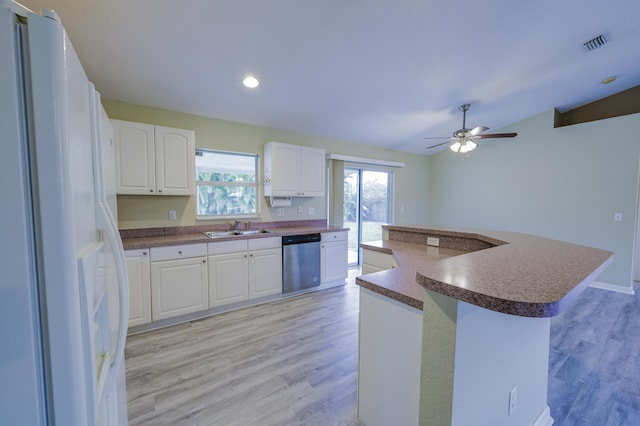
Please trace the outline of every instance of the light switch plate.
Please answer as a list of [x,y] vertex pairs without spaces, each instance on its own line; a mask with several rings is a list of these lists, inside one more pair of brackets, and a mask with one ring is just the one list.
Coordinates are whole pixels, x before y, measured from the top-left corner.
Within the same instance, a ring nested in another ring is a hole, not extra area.
[[439,246],[439,238],[435,237],[428,237],[427,240],[427,245],[434,246]]

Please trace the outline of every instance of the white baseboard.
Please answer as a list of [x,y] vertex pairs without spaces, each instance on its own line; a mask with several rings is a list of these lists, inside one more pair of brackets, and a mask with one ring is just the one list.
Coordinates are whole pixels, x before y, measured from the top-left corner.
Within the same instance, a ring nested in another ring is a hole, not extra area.
[[550,410],[549,406],[546,406],[532,425],[533,426],[552,426],[554,422],[554,421],[550,414]]
[[635,294],[632,287],[624,287],[617,285],[595,281],[591,283],[590,287],[613,291],[631,295]]

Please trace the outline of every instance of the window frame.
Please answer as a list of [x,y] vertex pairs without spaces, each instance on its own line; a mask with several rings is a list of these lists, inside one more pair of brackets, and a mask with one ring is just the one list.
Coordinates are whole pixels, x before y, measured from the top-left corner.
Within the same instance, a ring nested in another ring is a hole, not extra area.
[[[255,164],[255,182],[224,182],[202,181],[198,179],[198,169],[196,164],[195,171],[195,182],[196,186],[195,197],[195,216],[196,220],[215,220],[234,219],[255,218],[259,217],[261,205],[260,200],[260,158],[259,154],[255,153],[241,152],[207,148],[196,148],[196,157],[201,153],[213,153],[246,157],[253,157]],[[204,215],[199,215],[199,186],[209,186],[214,187],[218,186],[235,187],[241,186],[246,187],[253,187],[255,190],[255,213],[239,214],[226,214],[214,215],[210,214]]]

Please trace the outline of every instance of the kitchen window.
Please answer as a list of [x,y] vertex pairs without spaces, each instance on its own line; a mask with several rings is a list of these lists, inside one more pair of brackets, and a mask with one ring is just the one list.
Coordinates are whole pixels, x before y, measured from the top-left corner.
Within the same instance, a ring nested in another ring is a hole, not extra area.
[[198,219],[213,219],[233,217],[253,217],[257,216],[258,183],[256,177],[258,173],[258,154],[239,153],[201,149],[196,149],[196,163],[197,211],[196,215]]

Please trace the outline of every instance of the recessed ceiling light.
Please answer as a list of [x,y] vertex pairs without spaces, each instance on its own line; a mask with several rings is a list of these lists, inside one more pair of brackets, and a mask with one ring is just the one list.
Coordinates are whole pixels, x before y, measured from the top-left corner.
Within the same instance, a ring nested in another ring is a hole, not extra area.
[[259,81],[253,76],[248,76],[244,78],[243,82],[244,86],[248,87],[249,88],[254,88],[258,86],[259,85]]
[[602,80],[601,83],[604,85],[614,82],[617,78],[616,76],[611,76]]

